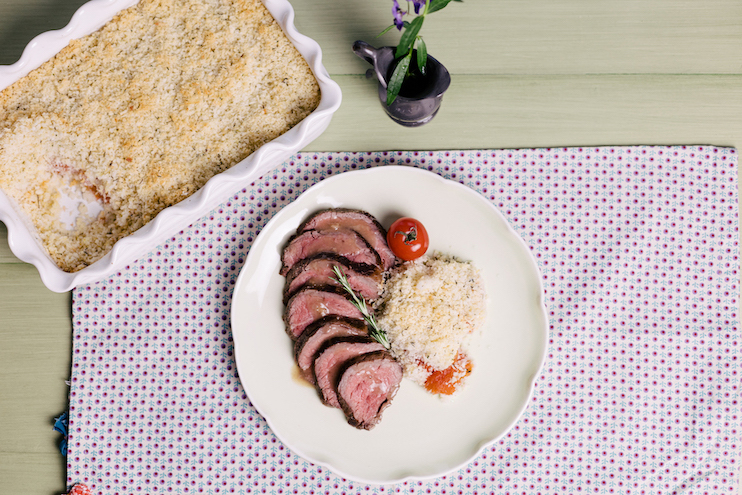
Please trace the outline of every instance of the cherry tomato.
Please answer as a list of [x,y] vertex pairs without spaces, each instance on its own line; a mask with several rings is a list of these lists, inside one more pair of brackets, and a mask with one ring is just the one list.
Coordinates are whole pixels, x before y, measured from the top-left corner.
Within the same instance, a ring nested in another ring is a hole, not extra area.
[[387,243],[396,256],[406,261],[414,260],[424,255],[428,248],[429,244],[429,240],[427,232],[424,226],[418,221],[412,218],[404,217],[394,222],[388,231],[387,236]]

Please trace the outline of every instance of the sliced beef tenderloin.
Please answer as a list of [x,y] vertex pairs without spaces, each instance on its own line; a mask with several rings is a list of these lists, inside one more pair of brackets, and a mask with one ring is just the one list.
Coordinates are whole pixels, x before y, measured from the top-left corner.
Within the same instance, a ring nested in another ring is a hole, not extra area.
[[336,391],[338,401],[347,418],[349,424],[358,428],[370,430],[380,421],[382,413],[390,404],[398,389],[403,376],[403,368],[386,350],[362,354],[347,360],[339,369]]
[[363,336],[368,335],[368,329],[365,321],[336,315],[328,315],[309,325],[295,342],[294,351],[295,359],[304,378],[314,385],[314,376],[312,372],[312,365],[318,351],[322,348],[323,344],[333,338],[355,336]]
[[372,301],[378,298],[382,290],[383,272],[375,265],[355,263],[344,257],[331,253],[321,253],[308,258],[304,259],[293,265],[286,275],[284,294],[284,304],[297,291],[304,286],[313,286],[328,285],[341,286],[336,280],[333,269],[336,265],[347,278],[351,288],[367,300]]
[[333,286],[324,286],[320,287],[306,287],[300,290],[291,297],[284,308],[284,319],[287,333],[295,340],[301,335],[308,325],[328,315],[335,315],[358,319],[363,319],[361,312],[352,304],[343,290]]
[[387,270],[395,264],[396,258],[386,242],[387,233],[375,217],[361,210],[341,208],[334,208],[320,211],[312,215],[299,227],[298,231],[308,231],[312,230],[324,232],[345,229],[352,229],[359,233],[379,254],[383,263],[383,269]]
[[324,343],[316,355],[312,367],[315,385],[322,400],[326,405],[339,408],[340,404],[336,394],[336,388],[340,370],[345,362],[359,355],[380,350],[385,350],[383,346],[368,336],[354,336],[350,337],[340,337],[331,339]]
[[282,253],[282,265],[280,274],[285,276],[297,262],[321,253],[332,253],[346,258],[353,262],[381,266],[381,260],[379,255],[363,237],[353,229],[339,229],[324,232],[312,230],[303,232],[292,237]]

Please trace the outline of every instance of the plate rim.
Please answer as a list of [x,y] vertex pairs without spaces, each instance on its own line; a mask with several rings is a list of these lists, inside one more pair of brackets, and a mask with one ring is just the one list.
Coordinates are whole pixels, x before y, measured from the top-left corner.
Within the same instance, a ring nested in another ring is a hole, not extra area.
[[534,394],[536,383],[543,370],[548,349],[549,331],[550,326],[545,301],[543,278],[533,253],[523,239],[513,228],[509,221],[492,202],[477,191],[462,183],[442,176],[426,168],[409,165],[376,165],[375,166],[342,172],[331,176],[326,176],[302,192],[292,201],[281,208],[261,229],[253,241],[235,282],[230,305],[234,308],[234,299],[245,282],[246,269],[252,259],[259,255],[252,248],[264,232],[270,232],[276,224],[281,222],[287,208],[309,193],[326,186],[328,182],[347,180],[348,175],[383,173],[393,173],[400,171],[418,173],[439,181],[446,186],[455,187],[482,202],[500,218],[509,233],[526,253],[530,268],[534,270],[539,295],[537,303],[543,323],[540,333],[543,339],[543,344],[537,366],[528,382],[528,392],[518,410],[506,427],[492,439],[482,441],[466,459],[434,474],[420,475],[412,474],[380,480],[356,475],[335,467],[328,461],[323,461],[296,449],[291,442],[275,429],[273,420],[264,413],[263,406],[254,403],[250,396],[249,389],[242,377],[238,348],[242,345],[235,333],[235,310],[230,311],[230,329],[233,339],[235,363],[239,379],[248,400],[265,421],[273,434],[288,448],[297,455],[315,465],[320,466],[343,478],[367,484],[392,484],[438,478],[459,470],[470,463],[481,454],[484,449],[502,439],[513,427],[523,415]]

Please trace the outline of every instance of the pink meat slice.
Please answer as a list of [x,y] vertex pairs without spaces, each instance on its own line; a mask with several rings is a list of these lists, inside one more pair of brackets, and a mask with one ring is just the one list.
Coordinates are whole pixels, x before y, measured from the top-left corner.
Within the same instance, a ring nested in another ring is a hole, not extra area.
[[336,230],[351,229],[359,233],[371,246],[380,255],[384,271],[390,268],[396,263],[396,257],[389,247],[386,240],[387,233],[374,216],[361,210],[341,208],[334,208],[318,212],[311,216],[300,226],[298,230],[305,231],[314,230],[323,232]]
[[378,267],[374,265],[355,263],[341,256],[331,253],[322,253],[302,260],[293,265],[287,274],[284,292],[284,303],[298,290],[304,286],[315,286],[326,285],[341,286],[336,280],[336,276],[333,270],[337,266],[346,277],[352,289],[364,297],[368,301],[372,301],[378,298],[382,289],[383,273]]
[[290,298],[284,310],[284,320],[287,332],[294,341],[303,333],[307,326],[323,317],[330,315],[336,315],[363,320],[363,315],[346,297],[342,290],[332,287],[324,287],[316,288],[308,287],[299,291]]
[[340,229],[325,232],[315,231],[306,231],[293,237],[283,251],[282,256],[282,265],[280,274],[285,276],[297,262],[321,253],[332,253],[346,258],[353,262],[379,266],[381,262],[379,255],[360,234],[353,230],[347,229]]
[[314,385],[314,377],[312,373],[312,365],[317,353],[325,342],[338,337],[361,336],[368,335],[368,329],[365,321],[334,315],[324,317],[308,326],[294,344],[295,358],[304,378]]
[[380,421],[382,413],[390,404],[398,389],[403,375],[403,370],[400,364],[386,351],[376,351],[357,356],[349,360],[342,366],[336,392],[339,403],[345,414],[349,424],[361,429],[371,429]]
[[329,406],[340,408],[340,404],[337,397],[336,390],[339,373],[344,363],[350,359],[360,355],[384,349],[382,345],[368,337],[342,337],[333,339],[325,343],[317,354],[312,367],[315,380],[315,385],[324,403]]

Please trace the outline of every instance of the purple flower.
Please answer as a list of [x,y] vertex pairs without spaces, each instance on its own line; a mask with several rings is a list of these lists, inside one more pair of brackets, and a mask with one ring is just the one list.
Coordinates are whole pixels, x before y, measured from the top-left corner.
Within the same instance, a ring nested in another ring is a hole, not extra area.
[[413,1],[414,9],[415,13],[418,14],[420,13],[420,8],[425,6],[426,0],[411,0]]
[[403,26],[403,21],[402,17],[404,14],[400,8],[398,0],[393,0],[393,6],[392,11],[394,18],[394,23],[398,30],[402,30]]

